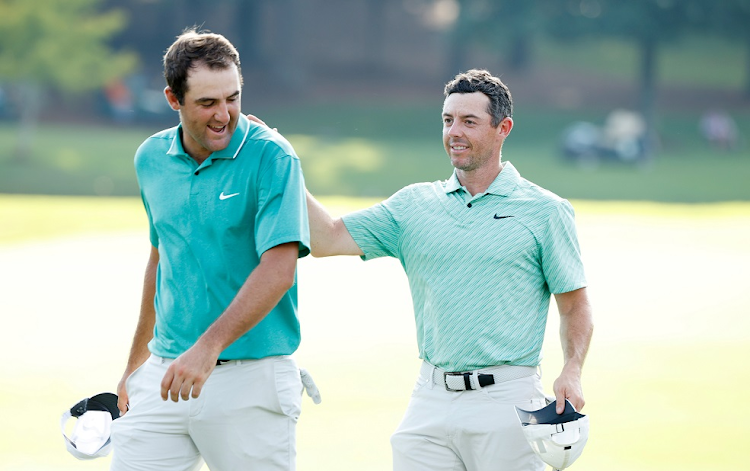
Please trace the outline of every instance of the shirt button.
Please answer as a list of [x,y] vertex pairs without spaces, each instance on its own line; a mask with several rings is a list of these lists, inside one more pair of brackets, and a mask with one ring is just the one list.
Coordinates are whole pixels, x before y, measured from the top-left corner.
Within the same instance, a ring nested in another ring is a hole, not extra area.
[[472,203],[468,203],[467,206],[469,208],[473,207],[472,206]]

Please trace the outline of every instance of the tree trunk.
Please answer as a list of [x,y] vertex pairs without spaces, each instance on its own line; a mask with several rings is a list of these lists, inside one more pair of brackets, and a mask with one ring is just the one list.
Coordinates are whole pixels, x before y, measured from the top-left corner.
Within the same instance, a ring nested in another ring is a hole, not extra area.
[[262,38],[261,34],[263,25],[263,5],[257,1],[241,1],[237,3],[237,12],[234,29],[237,33],[238,39],[237,47],[241,58],[243,68],[247,67],[247,71],[254,70],[260,70],[267,66],[267,59],[264,55],[260,46],[262,43]]
[[27,81],[18,85],[18,90],[21,104],[20,111],[18,138],[13,155],[15,161],[24,163],[30,160],[33,150],[33,144],[39,119],[43,94],[42,88],[39,84],[32,81]]
[[365,7],[365,23],[363,26],[365,32],[363,48],[363,55],[364,59],[361,67],[369,73],[380,71],[386,71],[387,53],[385,45],[387,21],[387,0],[367,0]]
[[277,0],[272,4],[276,10],[276,30],[275,45],[277,53],[274,59],[273,76],[276,83],[282,86],[286,93],[295,96],[301,96],[308,87],[309,78],[303,28],[308,17],[307,3],[302,0]]
[[471,36],[470,31],[472,27],[467,16],[467,0],[459,0],[459,14],[454,24],[453,28],[444,35],[445,40],[447,41],[446,50],[445,77],[443,77],[444,81],[450,80],[457,74],[465,70],[469,66],[466,62],[466,58],[471,47]]
[[641,64],[640,73],[640,105],[641,111],[645,124],[646,132],[644,146],[644,161],[650,161],[653,157],[657,141],[655,125],[656,91],[656,83],[657,73],[656,68],[657,42],[653,37],[645,36],[640,41]]
[[520,72],[526,71],[530,66],[532,50],[531,43],[531,35],[524,33],[516,33],[510,41],[511,47],[509,64],[512,70]]
[[745,84],[744,94],[746,99],[750,99],[750,32],[748,32],[745,38],[746,56],[746,61],[745,65],[746,69]]

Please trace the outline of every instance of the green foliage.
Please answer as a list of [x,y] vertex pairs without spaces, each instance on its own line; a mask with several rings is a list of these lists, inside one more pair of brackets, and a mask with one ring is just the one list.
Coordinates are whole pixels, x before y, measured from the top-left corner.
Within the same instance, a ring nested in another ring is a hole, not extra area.
[[465,1],[460,2],[460,12],[454,33],[454,41],[467,41],[459,46],[465,50],[471,47],[479,47],[499,52],[504,55],[503,59],[512,69],[522,69],[528,67],[533,58],[530,50],[532,41],[537,35],[545,20],[545,16],[539,13],[539,2],[497,1],[492,2],[482,1]]
[[[663,46],[659,55],[656,67],[661,91],[675,86],[732,91],[742,89],[746,66],[745,61],[746,52],[742,44],[713,36],[703,35],[692,35],[681,40]],[[543,40],[538,42],[538,59],[540,64],[558,70],[572,72],[583,72],[592,77],[621,81],[632,81],[636,76],[638,60],[638,51],[634,44],[618,38],[604,38],[597,41],[582,41],[571,44],[566,42]]]
[[97,88],[109,81],[130,71],[135,67],[137,60],[135,54],[124,52],[113,52],[107,45],[108,38],[125,27],[126,17],[122,11],[114,10],[104,13],[99,12],[100,0],[4,0],[0,5],[0,77],[10,81],[24,82],[29,81],[71,91],[79,91]]
[[649,38],[658,42],[672,40],[699,26],[703,18],[721,2],[705,2],[698,0],[632,0],[625,2],[614,0],[586,0],[579,2],[572,2],[565,0],[545,0],[546,6],[547,30],[557,37],[572,38],[590,35],[610,37],[637,38]]
[[733,38],[740,38],[746,41],[750,40],[750,33],[747,26],[750,22],[750,1],[746,0],[723,0],[718,2],[714,2],[712,7],[703,18],[703,21],[710,30],[724,37]]

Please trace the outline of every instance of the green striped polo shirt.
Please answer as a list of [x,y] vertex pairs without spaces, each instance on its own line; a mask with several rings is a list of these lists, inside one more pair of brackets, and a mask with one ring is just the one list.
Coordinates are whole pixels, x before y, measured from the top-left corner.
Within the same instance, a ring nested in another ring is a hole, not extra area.
[[343,216],[345,226],[364,253],[363,260],[386,256],[398,257],[407,275],[411,290],[420,358],[449,371],[464,371],[505,364],[527,366],[539,365],[551,294],[568,292],[587,286],[575,226],[573,209],[569,202],[523,178],[510,162],[504,162],[504,168],[485,193],[472,196],[461,186],[455,173],[449,180],[407,186],[380,204]]

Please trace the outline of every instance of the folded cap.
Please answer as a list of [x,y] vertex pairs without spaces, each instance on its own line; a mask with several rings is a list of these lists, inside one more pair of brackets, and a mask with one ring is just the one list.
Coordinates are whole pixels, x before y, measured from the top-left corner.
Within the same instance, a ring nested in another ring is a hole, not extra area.
[[566,398],[563,414],[557,414],[555,401],[541,409],[532,411],[523,410],[516,407],[516,411],[520,421],[524,435],[535,454],[556,470],[562,470],[568,467],[581,455],[587,441],[589,433],[589,418],[585,415],[579,413]]
[[563,414],[558,414],[556,410],[556,403],[552,402],[542,409],[531,411],[523,410],[516,407],[517,414],[523,426],[524,425],[549,424],[557,424],[571,422],[585,416],[577,412],[573,405],[566,399]]
[[[106,456],[111,450],[111,442],[110,438],[112,421],[119,418],[119,410],[117,406],[117,395],[110,393],[101,393],[89,398],[85,398],[63,413],[61,419],[61,430],[68,450],[72,455],[81,460],[86,460]],[[72,416],[77,419],[69,437],[66,433],[65,428],[68,421]]]

